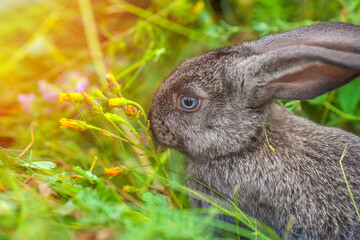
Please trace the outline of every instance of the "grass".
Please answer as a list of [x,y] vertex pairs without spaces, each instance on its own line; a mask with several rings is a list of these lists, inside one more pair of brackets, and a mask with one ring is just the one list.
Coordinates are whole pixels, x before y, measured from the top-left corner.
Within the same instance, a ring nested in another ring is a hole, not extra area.
[[[0,80],[3,86],[0,91],[0,239],[216,239],[220,234],[225,238],[280,239],[271,229],[242,212],[233,201],[218,193],[218,199],[214,199],[186,188],[185,158],[176,152],[159,148],[152,139],[146,114],[157,88],[176,66],[184,60],[218,47],[227,46],[307,24],[332,20],[359,24],[360,1],[266,1],[219,1],[218,5],[209,1],[178,0],[174,1],[94,1],[84,0],[6,1],[7,7],[0,5]],[[360,80],[356,80],[349,86],[307,102],[290,101],[281,103],[290,110],[326,125],[340,127],[359,134],[360,99],[353,93],[360,89]],[[188,194],[213,204],[212,209],[189,209]],[[213,220],[218,213],[233,216],[238,222],[247,225],[248,229]]]
[[360,215],[355,201],[349,185],[343,168],[342,162],[345,156],[347,151],[349,148],[350,147],[346,146],[339,161],[341,169],[344,179],[345,182],[350,196],[356,212],[359,220],[360,220]]

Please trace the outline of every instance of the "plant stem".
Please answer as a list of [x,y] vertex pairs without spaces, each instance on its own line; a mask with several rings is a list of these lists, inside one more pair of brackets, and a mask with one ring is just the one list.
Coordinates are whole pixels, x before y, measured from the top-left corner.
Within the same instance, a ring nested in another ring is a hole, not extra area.
[[148,150],[142,147],[130,139],[126,134],[122,132],[120,128],[110,119],[104,114],[103,115],[103,116],[108,122],[114,126],[117,131],[119,131],[124,138],[132,145],[138,148],[146,153],[147,153],[151,154],[152,153]]
[[360,117],[358,116],[356,116],[345,113],[328,102],[326,101],[327,102],[323,102],[323,105],[328,108],[328,109],[332,111],[343,118],[350,120],[359,121],[360,121]]
[[[322,116],[320,123],[320,124],[324,125],[327,117],[328,116],[329,108],[325,106]],[[330,92],[330,93],[327,100],[327,101],[330,105],[332,101],[334,96],[335,91],[334,91]]]

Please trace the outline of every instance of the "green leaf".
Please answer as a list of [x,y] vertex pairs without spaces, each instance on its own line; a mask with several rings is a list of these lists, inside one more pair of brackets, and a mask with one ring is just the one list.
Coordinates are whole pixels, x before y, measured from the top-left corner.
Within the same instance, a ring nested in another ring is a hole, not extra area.
[[56,168],[56,164],[52,162],[44,161],[35,161],[37,162],[21,163],[22,166],[36,169],[50,170],[54,168]]
[[95,182],[99,183],[100,179],[95,175],[92,172],[83,170],[80,166],[75,166],[77,167],[72,167],[72,171],[73,170],[81,175],[87,179],[88,181]]
[[353,81],[342,87],[338,90],[339,104],[342,110],[346,113],[350,114],[354,114],[356,107],[360,100],[360,93],[359,95],[360,89],[360,78],[358,78]]
[[160,196],[154,195],[153,193],[149,192],[145,192],[141,197],[142,200],[148,204],[153,206],[157,206],[163,208],[168,208],[169,204],[167,200],[164,198]]

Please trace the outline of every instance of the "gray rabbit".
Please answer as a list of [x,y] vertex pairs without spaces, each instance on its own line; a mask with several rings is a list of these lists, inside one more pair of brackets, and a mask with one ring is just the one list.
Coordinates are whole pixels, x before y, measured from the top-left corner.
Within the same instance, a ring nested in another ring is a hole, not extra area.
[[[274,102],[273,99],[307,100],[333,90],[349,82],[360,75],[360,26],[336,22],[325,22],[269,36],[237,46],[222,48],[184,62],[172,73],[159,89],[153,101],[149,114],[152,132],[155,138],[161,145],[176,149],[188,157],[187,175],[234,200],[234,188],[239,187],[238,206],[247,214],[266,223],[280,235],[284,235],[286,223],[290,215],[294,215],[296,220],[290,236],[291,239],[360,239],[360,224],[340,168],[339,161],[346,145],[350,147],[343,160],[344,170],[356,202],[360,205],[360,138],[352,134],[336,128],[321,126],[289,112]],[[213,192],[195,181],[188,181],[189,187],[199,192],[215,196]],[[193,207],[209,207],[208,203],[193,198]],[[277,150],[273,151],[269,146],[269,142]]]

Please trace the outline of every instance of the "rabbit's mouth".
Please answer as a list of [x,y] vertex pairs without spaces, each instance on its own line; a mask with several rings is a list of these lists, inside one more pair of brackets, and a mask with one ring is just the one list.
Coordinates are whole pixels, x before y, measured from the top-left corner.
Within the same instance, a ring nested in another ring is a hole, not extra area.
[[165,147],[168,147],[173,148],[177,146],[177,142],[175,136],[168,127],[164,121],[155,117],[154,116],[153,111],[150,110],[149,114],[150,128],[151,131],[155,140],[161,145]]
[[162,122],[154,122],[153,120],[152,124],[150,120],[151,126],[150,124],[150,129],[152,133],[155,140],[161,145],[167,147],[174,147],[176,146],[176,142],[175,137],[174,135],[166,125]]

